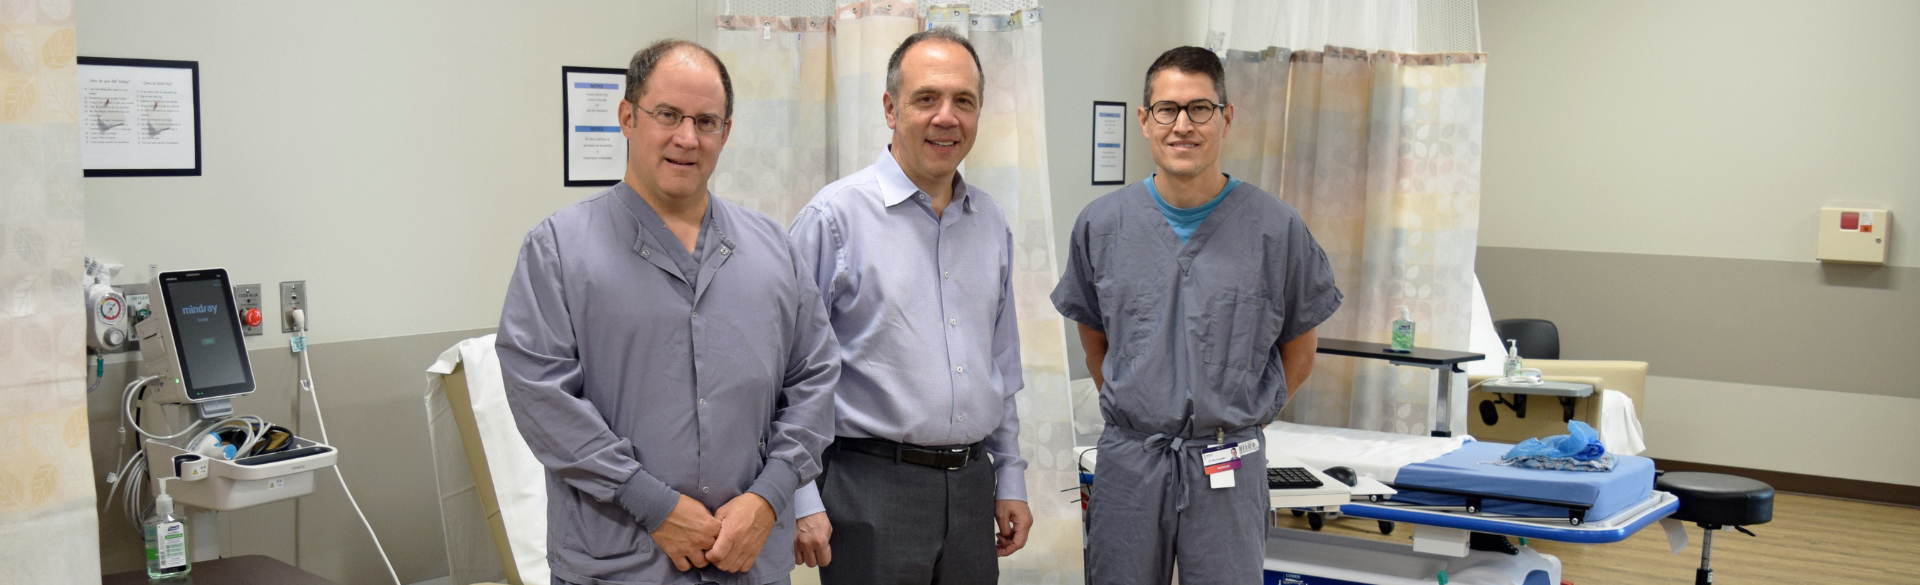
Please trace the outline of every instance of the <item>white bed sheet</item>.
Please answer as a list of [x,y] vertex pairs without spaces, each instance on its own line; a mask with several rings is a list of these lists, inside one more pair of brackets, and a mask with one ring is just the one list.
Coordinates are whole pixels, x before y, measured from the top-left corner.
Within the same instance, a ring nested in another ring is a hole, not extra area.
[[[544,469],[531,452],[518,430],[507,402],[495,348],[495,334],[461,341],[444,352],[428,370],[429,398],[442,393],[440,375],[452,372],[456,364],[465,363],[466,379],[479,437],[483,447],[515,565],[523,583],[530,585],[547,585],[551,580],[547,560],[546,541],[547,535],[546,494]],[[449,525],[477,526],[482,538],[491,541],[490,532],[482,518],[479,523],[464,522]],[[449,486],[443,486],[443,501],[453,494],[444,493]]]
[[1472,438],[1465,435],[1443,438],[1295,424],[1276,420],[1265,429],[1267,447],[1287,454],[1316,469],[1343,466],[1382,482],[1392,483],[1401,468],[1407,465],[1431,460],[1458,449]]

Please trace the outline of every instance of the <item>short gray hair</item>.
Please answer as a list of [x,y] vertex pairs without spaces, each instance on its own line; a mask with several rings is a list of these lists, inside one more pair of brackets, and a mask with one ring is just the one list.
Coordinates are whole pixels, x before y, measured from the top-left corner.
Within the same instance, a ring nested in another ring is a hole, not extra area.
[[923,41],[940,40],[956,44],[966,49],[975,64],[978,81],[977,91],[984,94],[984,72],[975,48],[966,37],[947,27],[936,27],[929,30],[916,33],[908,37],[898,46],[889,59],[886,81],[886,89],[887,93],[898,97],[902,75],[900,67],[905,55],[911,47]]
[[733,111],[734,93],[726,66],[714,53],[697,43],[680,39],[666,39],[657,42],[635,53],[631,60],[626,73],[626,100],[638,104],[638,100],[643,93],[646,83],[661,59],[679,49],[696,50],[712,61],[717,67],[725,95],[725,117],[730,119]]

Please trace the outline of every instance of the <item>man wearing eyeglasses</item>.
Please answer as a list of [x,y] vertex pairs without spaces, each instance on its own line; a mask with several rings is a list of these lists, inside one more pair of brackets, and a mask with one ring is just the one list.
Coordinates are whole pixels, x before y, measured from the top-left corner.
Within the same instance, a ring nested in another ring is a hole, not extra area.
[[627,71],[627,98],[617,106],[629,153],[624,181],[544,220],[526,235],[506,296],[497,342],[501,373],[517,427],[547,471],[549,565],[553,583],[761,584],[786,582],[792,566],[785,562],[794,529],[793,491],[820,473],[820,454],[832,436],[832,390],[839,376],[839,349],[805,260],[797,255],[777,223],[710,194],[705,187],[730,129],[733,92],[725,67],[710,51],[687,41],[662,41],[636,53]]
[[1260,429],[1278,415],[1290,389],[1301,386],[1313,366],[1318,327],[1342,301],[1326,257],[1295,210],[1274,196],[1221,173],[1218,157],[1235,112],[1227,100],[1222,63],[1213,53],[1193,46],[1166,51],[1149,67],[1138,122],[1152,151],[1157,173],[1088,204],[1075,222],[1066,269],[1051,298],[1062,315],[1076,321],[1107,424],[1099,441],[1096,496],[1090,501],[1089,567],[1094,584],[1167,584],[1177,564],[1181,583],[1261,583],[1268,501]]
[[836,394],[836,438],[824,474],[795,497],[799,523],[794,562],[818,566],[824,585],[996,584],[998,558],[1023,548],[1032,520],[1026,498],[1014,397],[1023,385],[1011,282],[1012,232],[994,198],[965,182],[956,170],[973,145],[984,91],[982,69],[969,41],[946,28],[909,35],[890,57],[883,106],[893,138],[874,164],[825,187],[794,221],[790,237],[810,262],[844,354],[844,369]]

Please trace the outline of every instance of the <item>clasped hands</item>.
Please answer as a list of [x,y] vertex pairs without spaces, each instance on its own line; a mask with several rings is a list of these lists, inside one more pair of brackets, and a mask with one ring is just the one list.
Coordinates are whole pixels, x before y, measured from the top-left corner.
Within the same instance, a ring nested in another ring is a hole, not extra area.
[[651,535],[656,544],[671,560],[678,571],[686,571],[711,565],[723,571],[737,573],[750,569],[769,536],[775,522],[775,511],[763,497],[749,492],[734,498],[710,515],[700,502],[682,494],[669,516]]

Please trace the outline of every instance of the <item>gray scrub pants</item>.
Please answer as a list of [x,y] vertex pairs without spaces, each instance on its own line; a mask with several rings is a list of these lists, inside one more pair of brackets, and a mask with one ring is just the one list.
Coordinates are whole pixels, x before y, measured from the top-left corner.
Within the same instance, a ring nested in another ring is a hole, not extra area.
[[[1261,584],[1269,501],[1265,480],[1265,448],[1243,457],[1241,468],[1226,473],[1235,473],[1235,488],[1211,489],[1201,461],[1201,451],[1214,437],[1177,442],[1163,438],[1151,441],[1148,434],[1109,425],[1100,437],[1093,496],[1089,503],[1089,567],[1093,585],[1165,585],[1171,581],[1177,557],[1181,584]],[[1227,434],[1229,442],[1259,437],[1258,427]],[[1186,506],[1179,510],[1184,483]]]

